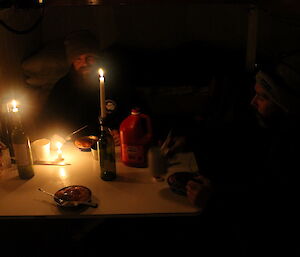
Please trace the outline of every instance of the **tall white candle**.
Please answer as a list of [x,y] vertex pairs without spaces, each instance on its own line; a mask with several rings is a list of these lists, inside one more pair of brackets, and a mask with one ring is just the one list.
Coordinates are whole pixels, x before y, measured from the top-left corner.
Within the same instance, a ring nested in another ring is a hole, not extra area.
[[99,69],[99,73],[100,89],[100,100],[101,114],[101,118],[105,118],[106,116],[106,111],[105,96],[105,92],[104,77],[103,70],[101,69]]

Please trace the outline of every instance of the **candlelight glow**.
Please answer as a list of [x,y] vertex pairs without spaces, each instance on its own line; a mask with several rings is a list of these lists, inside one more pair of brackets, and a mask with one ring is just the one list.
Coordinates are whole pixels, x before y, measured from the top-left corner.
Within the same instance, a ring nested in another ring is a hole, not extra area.
[[17,107],[17,101],[16,100],[12,100],[11,104],[12,106],[12,112],[18,112],[19,109]]
[[59,151],[60,150],[61,152],[62,143],[61,142],[57,142],[56,145]]
[[104,76],[104,73],[102,69],[100,68],[98,71],[98,72],[101,78],[102,77]]
[[67,178],[67,174],[64,168],[62,167],[60,168],[59,169],[59,175],[61,179],[63,179]]
[[51,139],[51,150],[56,151],[59,147],[57,145],[58,141],[61,145],[60,147],[66,142],[64,138],[56,134],[52,136]]
[[62,143],[61,142],[57,142],[56,144],[57,148],[57,160],[63,160],[62,152],[61,147],[62,147]]

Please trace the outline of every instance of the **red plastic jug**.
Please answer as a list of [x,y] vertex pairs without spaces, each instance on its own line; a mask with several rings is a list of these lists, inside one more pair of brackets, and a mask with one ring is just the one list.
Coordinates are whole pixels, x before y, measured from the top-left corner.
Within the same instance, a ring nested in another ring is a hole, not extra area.
[[147,151],[150,143],[152,139],[152,125],[150,117],[146,114],[140,113],[139,109],[132,109],[131,113],[128,117],[123,120],[120,126],[120,134],[121,156],[121,160],[125,165],[133,167],[147,167]]

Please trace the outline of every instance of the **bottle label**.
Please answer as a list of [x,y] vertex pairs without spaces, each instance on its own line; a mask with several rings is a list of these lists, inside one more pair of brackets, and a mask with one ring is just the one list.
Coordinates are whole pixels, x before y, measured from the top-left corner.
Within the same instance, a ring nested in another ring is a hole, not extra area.
[[104,163],[101,165],[101,169],[106,170],[104,171],[116,172],[116,166],[114,161],[109,160],[105,160],[101,163]]
[[27,165],[31,165],[32,164],[31,161],[29,150],[26,144],[13,144],[13,147],[16,159],[17,165],[23,166]]
[[143,163],[145,160],[145,156],[144,146],[141,145],[133,146],[124,145],[124,155],[125,153],[124,159],[129,162],[136,163]]
[[[101,170],[106,171],[114,172],[116,171],[115,158],[115,154],[113,146],[113,144],[103,144],[99,146],[100,156],[99,155],[100,159],[99,158]],[[110,142],[113,143],[113,141]]]

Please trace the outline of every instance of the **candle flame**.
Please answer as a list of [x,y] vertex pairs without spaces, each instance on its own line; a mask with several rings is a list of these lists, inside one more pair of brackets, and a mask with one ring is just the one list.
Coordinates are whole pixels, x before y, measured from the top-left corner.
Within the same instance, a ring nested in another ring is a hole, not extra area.
[[56,144],[57,148],[57,159],[56,160],[60,162],[64,160],[63,155],[62,157],[62,152],[61,148],[63,144],[62,143],[58,141]]
[[16,100],[12,100],[12,107],[15,108],[17,107],[17,104]]
[[61,151],[62,143],[61,142],[57,142],[56,145],[59,151],[60,149]]
[[105,76],[104,75],[103,69],[100,68],[98,71],[98,72],[100,76],[101,77]]
[[17,101],[16,100],[12,100],[11,104],[12,106],[12,111],[14,112],[18,112],[17,103]]

